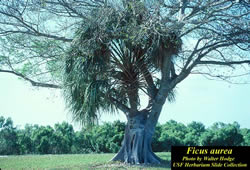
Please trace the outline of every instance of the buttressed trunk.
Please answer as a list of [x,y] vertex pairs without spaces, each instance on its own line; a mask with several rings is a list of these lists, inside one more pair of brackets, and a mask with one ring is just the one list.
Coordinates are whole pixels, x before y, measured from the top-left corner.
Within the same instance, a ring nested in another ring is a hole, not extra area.
[[[112,159],[112,161],[119,161],[127,163],[136,164],[143,164],[141,163],[150,164],[157,164],[161,163],[161,160],[153,153],[151,145],[153,135],[155,131],[155,128],[157,120],[152,120],[153,118],[148,116],[149,112],[145,110],[141,111],[138,111],[137,114],[132,114],[135,116],[131,117],[127,117],[128,121],[126,126],[125,133],[121,148],[119,152]],[[154,117],[154,119],[159,119],[155,117]]]

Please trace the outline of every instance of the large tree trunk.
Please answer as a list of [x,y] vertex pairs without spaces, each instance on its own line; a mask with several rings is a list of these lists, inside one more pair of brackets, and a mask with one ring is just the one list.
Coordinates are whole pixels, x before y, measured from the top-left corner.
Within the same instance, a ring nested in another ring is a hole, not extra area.
[[161,162],[160,158],[155,155],[152,150],[151,144],[153,135],[155,131],[155,129],[156,123],[148,118],[148,114],[144,111],[143,112],[139,112],[133,117],[128,117],[128,121],[126,126],[125,133],[121,148],[119,152],[112,159],[112,161],[119,161],[127,163],[136,164],[158,164]]

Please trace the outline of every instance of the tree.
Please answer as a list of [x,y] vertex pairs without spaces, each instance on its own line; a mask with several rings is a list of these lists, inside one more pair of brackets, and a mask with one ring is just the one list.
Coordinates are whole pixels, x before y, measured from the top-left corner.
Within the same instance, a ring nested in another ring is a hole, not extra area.
[[45,154],[53,153],[53,145],[51,144],[55,143],[53,138],[54,130],[52,127],[48,126],[42,126],[35,128],[32,135],[32,139],[34,143],[36,153]]
[[241,129],[241,133],[243,137],[244,141],[242,144],[244,146],[250,146],[250,129],[244,128],[245,129]]
[[10,118],[5,119],[3,116],[0,116],[0,154],[2,155],[19,154],[19,150],[18,139],[16,128],[14,127],[12,119]]
[[106,140],[106,148],[107,152],[115,153],[118,152],[122,142],[123,136],[124,138],[125,124],[119,121],[116,121],[111,124],[112,123],[105,123],[105,124],[98,127],[102,129],[102,132],[96,134],[103,134],[103,141],[101,141],[99,142],[105,143]]
[[159,140],[161,143],[163,152],[164,151],[171,151],[171,146],[182,146],[184,145],[185,135],[187,133],[187,129],[185,125],[181,123],[179,123],[173,120],[169,120],[171,121],[167,122],[163,125],[162,126],[162,132],[160,137]]
[[238,123],[236,122],[235,122],[232,124],[226,124],[219,122],[220,123],[215,123],[212,127],[201,135],[201,144],[207,146],[237,146],[241,145],[244,141],[243,136],[240,132],[240,127]]
[[[0,29],[2,48],[0,72],[12,73],[28,81],[33,85],[38,86],[56,88],[64,87],[65,97],[75,119],[86,124],[95,124],[98,118],[98,113],[110,112],[120,110],[127,116],[127,123],[122,147],[113,160],[137,164],[144,163],[160,163],[160,159],[154,154],[151,148],[152,137],[163,106],[166,100],[173,101],[176,86],[191,74],[200,74],[214,78],[229,81],[234,77],[249,74],[250,59],[248,54],[249,48],[249,20],[248,1],[208,0],[203,1],[197,0],[192,1],[182,0],[149,1],[138,0],[116,1],[103,0],[93,1],[89,0],[69,1],[60,0],[50,1],[39,0],[35,1],[1,1],[0,12],[1,22]],[[148,96],[148,105],[144,108],[140,108],[140,98],[143,93]],[[65,71],[63,75],[59,75],[63,67]]]
[[188,132],[186,133],[184,141],[185,145],[190,146],[200,145],[200,140],[199,140],[201,136],[205,131],[206,130],[204,125],[202,123],[193,121],[193,122],[187,125]]
[[55,124],[54,128],[53,141],[54,142],[53,147],[53,152],[58,154],[59,153],[69,153],[71,152],[71,148],[73,144],[74,138],[75,138],[73,126],[67,123],[68,122],[64,122],[60,124],[59,123]]
[[31,138],[32,134],[32,126],[27,124],[25,125],[25,129],[18,130],[18,143],[20,147],[20,153],[23,154],[30,154],[34,153],[34,148],[33,143]]
[[102,153],[114,153],[118,151],[121,145],[122,140],[124,135],[125,125],[125,123],[118,121],[116,121],[112,123],[105,123],[102,125],[95,126],[91,128],[92,129],[86,127],[81,130],[80,132],[76,132],[76,139],[74,145],[73,152],[76,153],[89,153],[93,152]]

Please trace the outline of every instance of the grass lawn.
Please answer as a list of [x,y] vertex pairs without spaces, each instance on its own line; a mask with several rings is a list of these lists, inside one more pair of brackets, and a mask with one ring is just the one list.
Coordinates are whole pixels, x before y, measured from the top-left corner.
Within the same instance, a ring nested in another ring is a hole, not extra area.
[[170,169],[170,165],[169,161],[171,156],[169,152],[165,152],[161,153],[156,154],[163,159],[165,163],[162,165],[150,166],[151,167],[145,166],[131,166],[119,163],[108,162],[115,154],[81,154],[59,155],[34,155],[16,156],[0,157],[0,166],[1,170],[10,169],[16,170],[23,169],[30,169],[39,170],[37,169],[43,170],[41,169],[57,170],[62,169],[66,170],[77,169],[88,170],[95,169],[116,170],[128,169],[137,170],[141,169],[145,170]]

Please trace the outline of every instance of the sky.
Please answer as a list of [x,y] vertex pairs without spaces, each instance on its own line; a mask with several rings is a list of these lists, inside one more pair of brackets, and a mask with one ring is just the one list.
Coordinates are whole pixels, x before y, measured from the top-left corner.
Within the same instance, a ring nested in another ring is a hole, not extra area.
[[[236,120],[241,126],[241,128],[250,128],[250,84],[236,85],[220,81],[208,80],[201,76],[196,75],[192,75],[177,86],[177,92],[176,101],[173,103],[166,103],[163,108],[159,121],[162,124],[171,119],[185,124],[186,125],[194,121],[202,122],[207,127],[211,126],[213,123],[217,122],[232,123]],[[26,123],[30,124],[49,125],[53,127],[55,123],[60,123],[64,121],[72,124],[77,131],[81,127],[76,123],[72,121],[70,114],[67,110],[60,90],[41,88],[36,88],[30,85],[29,83],[19,79],[15,75],[0,73],[0,116],[11,117],[15,125],[21,128],[23,128]],[[100,119],[100,123],[105,122],[110,122],[117,120],[126,121],[125,117],[122,113],[115,115],[105,114]]]

